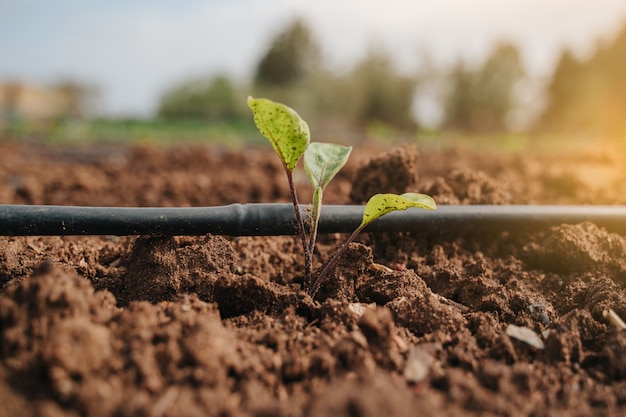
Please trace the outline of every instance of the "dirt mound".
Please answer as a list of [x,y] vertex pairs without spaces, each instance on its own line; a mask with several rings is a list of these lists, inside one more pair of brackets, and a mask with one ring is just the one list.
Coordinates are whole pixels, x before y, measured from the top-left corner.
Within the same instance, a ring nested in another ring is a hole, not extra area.
[[417,183],[417,169],[418,153],[415,145],[409,144],[395,148],[390,151],[372,159],[358,169],[354,178],[350,195],[351,201],[356,204],[361,204],[367,202],[372,195],[380,193],[392,193],[401,194],[405,192],[414,191],[410,189]]
[[536,237],[524,247],[527,262],[533,266],[556,272],[602,272],[608,274],[614,279],[622,284],[626,283],[626,239],[618,235],[609,233],[589,222],[575,225],[564,225],[551,228],[549,232],[543,233]]

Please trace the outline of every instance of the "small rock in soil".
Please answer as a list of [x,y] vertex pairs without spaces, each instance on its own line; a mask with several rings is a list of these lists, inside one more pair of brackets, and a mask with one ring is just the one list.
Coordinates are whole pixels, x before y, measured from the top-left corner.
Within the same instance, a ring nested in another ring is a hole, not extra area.
[[431,371],[431,367],[435,364],[435,358],[429,350],[420,345],[418,345],[411,348],[408,355],[404,369],[403,374],[408,383],[412,384],[416,384],[421,382],[427,378]]
[[539,335],[532,330],[526,327],[509,324],[506,329],[505,332],[508,336],[512,338],[523,342],[537,349],[544,349],[544,344]]

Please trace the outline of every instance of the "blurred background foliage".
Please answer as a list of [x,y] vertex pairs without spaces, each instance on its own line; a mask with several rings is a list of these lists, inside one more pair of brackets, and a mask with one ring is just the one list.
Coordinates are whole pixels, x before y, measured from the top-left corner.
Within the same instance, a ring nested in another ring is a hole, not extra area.
[[[247,95],[268,97],[294,107],[315,129],[316,137],[332,137],[339,142],[352,142],[378,136],[410,137],[431,136],[438,132],[488,135],[527,132],[534,134],[588,134],[605,135],[626,140],[626,24],[615,38],[598,44],[591,56],[581,58],[564,49],[551,78],[544,82],[542,104],[532,103],[540,111],[522,127],[511,122],[513,113],[520,111],[519,92],[528,78],[516,45],[505,42],[496,45],[482,62],[472,65],[460,60],[449,68],[429,68],[427,64],[413,74],[402,73],[395,67],[393,54],[380,48],[374,48],[352,67],[342,71],[333,71],[325,64],[320,46],[304,20],[296,19],[277,32],[259,58],[250,81],[233,80],[227,74],[203,76],[182,81],[163,92],[153,120],[107,120],[90,117],[91,104],[97,97],[97,89],[69,80],[44,89],[9,82],[0,85],[0,131],[11,137],[36,136],[62,140],[213,140],[232,143],[246,141],[255,136],[250,114],[245,104]],[[422,91],[429,91],[439,109],[439,117],[423,118],[418,111]]]
[[626,24],[613,41],[599,44],[594,53],[588,59],[578,59],[568,51],[563,52],[547,90],[548,104],[537,125],[539,129],[569,133],[574,132],[587,132],[626,138]]
[[490,132],[507,130],[507,117],[515,105],[513,94],[513,88],[525,75],[518,51],[513,44],[499,44],[492,52],[483,64],[475,70],[470,69],[462,62],[458,62],[450,72],[448,79],[449,90],[444,102],[445,110],[444,128],[474,132]]
[[281,32],[275,38],[257,65],[254,77],[254,84],[261,86],[287,87],[295,85],[320,70],[321,52],[309,29],[302,20],[298,19],[291,23]]
[[163,95],[157,113],[157,117],[167,120],[190,120],[210,122],[235,122],[241,119],[244,115],[245,106],[239,98],[240,94],[233,82],[227,76],[218,76],[213,78],[186,81],[170,90]]

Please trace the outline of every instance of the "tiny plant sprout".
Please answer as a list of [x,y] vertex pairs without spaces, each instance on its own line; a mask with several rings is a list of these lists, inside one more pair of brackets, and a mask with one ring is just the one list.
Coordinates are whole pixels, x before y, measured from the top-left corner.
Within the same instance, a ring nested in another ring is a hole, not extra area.
[[[312,260],[322,206],[323,194],[325,188],[346,163],[353,147],[324,143],[310,143],[310,132],[307,123],[292,109],[282,104],[266,99],[256,99],[248,96],[248,105],[252,110],[257,128],[270,142],[283,164],[287,176],[299,232],[301,238],[305,261],[305,286],[311,296],[315,294],[333,266],[349,245],[364,228],[379,217],[390,212],[415,207],[434,210],[438,207],[432,198],[424,194],[408,193],[400,195],[392,194],[378,194],[371,197],[365,207],[361,224],[323,267],[321,273],[313,283],[312,276]],[[304,158],[304,169],[313,187],[312,208],[310,214],[310,233],[308,239],[299,207],[299,203],[293,178],[293,172],[302,155]]]
[[350,244],[364,228],[378,218],[386,214],[394,211],[405,210],[412,207],[421,208],[431,210],[438,209],[435,201],[429,195],[414,193],[406,193],[401,195],[393,194],[376,194],[370,198],[365,207],[361,223],[337,251],[333,257],[325,264],[317,278],[309,290],[311,296],[315,295],[320,286],[334,265]]
[[284,105],[267,99],[248,97],[247,102],[254,115],[254,120],[258,129],[270,142],[283,164],[288,180],[293,205],[304,252],[305,262],[305,275],[310,278],[312,266],[312,251],[307,240],[303,221],[300,214],[298,198],[293,178],[293,171],[310,142],[310,131],[306,122],[292,109]]

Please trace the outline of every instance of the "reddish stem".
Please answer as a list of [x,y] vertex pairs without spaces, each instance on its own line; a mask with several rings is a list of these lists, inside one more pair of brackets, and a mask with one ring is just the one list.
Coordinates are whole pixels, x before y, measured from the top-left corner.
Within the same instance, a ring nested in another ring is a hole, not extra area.
[[349,245],[363,229],[366,225],[361,225],[356,229],[337,251],[333,257],[325,264],[322,270],[317,278],[311,287],[309,287],[309,294],[312,298],[319,288],[324,279],[326,278],[330,271],[341,255],[345,252]]
[[299,232],[304,253],[305,265],[305,286],[310,291],[312,279],[312,248],[310,248],[308,244],[303,220],[300,211],[295,185],[293,179],[293,172],[285,167],[287,175],[290,190]]

